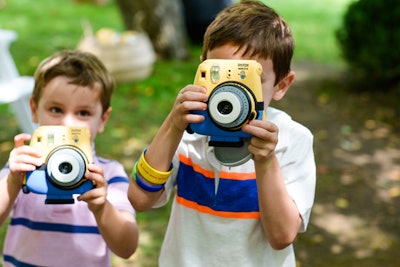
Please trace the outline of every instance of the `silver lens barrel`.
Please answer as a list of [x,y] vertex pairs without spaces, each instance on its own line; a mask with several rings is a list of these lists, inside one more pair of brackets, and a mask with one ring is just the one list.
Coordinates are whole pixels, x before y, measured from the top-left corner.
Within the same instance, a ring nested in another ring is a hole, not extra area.
[[48,159],[47,166],[47,172],[49,177],[52,182],[61,187],[71,187],[79,183],[84,176],[86,169],[86,165],[85,160],[83,156],[80,152],[75,149],[69,148],[60,148],[51,154]]

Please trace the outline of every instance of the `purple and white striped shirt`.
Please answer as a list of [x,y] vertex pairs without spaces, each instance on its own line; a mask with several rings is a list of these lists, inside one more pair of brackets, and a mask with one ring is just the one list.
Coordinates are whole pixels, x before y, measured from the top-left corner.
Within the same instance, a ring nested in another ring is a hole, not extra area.
[[[97,266],[111,266],[109,251],[104,240],[100,234],[94,216],[88,208],[86,202],[77,201],[73,204],[54,204],[48,205],[44,204],[46,196],[32,193],[24,194],[21,190],[14,204],[3,250],[3,266]],[[123,167],[119,162],[105,159],[94,155],[93,159],[95,164],[101,166],[108,185],[108,192],[107,199],[119,210],[128,211],[134,215],[134,211],[127,197],[129,182],[127,175]],[[0,172],[0,177],[6,177],[9,171],[7,164]]]

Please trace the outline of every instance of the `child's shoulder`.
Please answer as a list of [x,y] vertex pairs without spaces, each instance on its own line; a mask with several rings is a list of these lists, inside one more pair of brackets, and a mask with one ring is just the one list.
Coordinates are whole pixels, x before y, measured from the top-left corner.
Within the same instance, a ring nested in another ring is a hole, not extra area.
[[121,163],[116,160],[105,158],[100,156],[96,154],[94,154],[93,159],[94,163],[100,165],[122,165]]
[[301,131],[305,133],[311,133],[308,128],[298,122],[294,120],[293,120],[291,116],[285,112],[276,108],[270,107],[268,107],[267,112],[267,119],[277,125],[279,129],[297,130]]
[[306,127],[300,123],[292,119],[292,117],[285,112],[276,108],[268,107],[267,112],[267,119],[274,123],[278,127],[279,131],[279,139],[284,140],[288,139],[296,142],[296,140],[312,140],[313,136],[310,130]]
[[279,109],[272,107],[268,107],[266,113],[267,120],[268,120],[274,123],[275,124],[277,124],[283,121],[285,121],[287,122],[292,120],[291,116],[285,112]]

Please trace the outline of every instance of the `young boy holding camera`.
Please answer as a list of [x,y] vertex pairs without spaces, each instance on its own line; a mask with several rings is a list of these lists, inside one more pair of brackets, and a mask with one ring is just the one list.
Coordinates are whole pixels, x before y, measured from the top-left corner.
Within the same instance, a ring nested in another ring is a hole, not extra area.
[[176,188],[170,219],[159,259],[159,266],[296,266],[292,244],[298,233],[306,230],[314,198],[316,174],[313,147],[313,136],[305,127],[295,122],[285,113],[269,106],[271,100],[279,100],[283,98],[295,78],[295,73],[289,69],[294,47],[291,31],[283,19],[270,8],[260,2],[242,1],[221,11],[207,29],[204,38],[202,61],[210,59],[257,60],[263,68],[261,77],[263,100],[266,111],[266,120],[253,119],[243,125],[241,131],[252,135],[247,148],[253,158],[237,166],[225,166],[217,160],[214,152],[216,148],[208,145],[209,136],[185,133],[188,126],[198,123],[204,123],[205,116],[193,111],[207,111],[209,97],[205,88],[195,85],[187,85],[178,94],[174,106],[151,143],[135,164],[129,189],[129,199],[136,210],[143,211],[166,203],[172,191]]
[[11,152],[7,165],[0,172],[0,223],[4,222],[11,212],[11,218],[4,245],[3,256],[3,266],[111,266],[110,250],[120,257],[129,258],[138,246],[138,231],[134,211],[126,196],[129,184],[128,179],[123,167],[120,163],[102,158],[95,154],[94,145],[96,134],[103,131],[111,113],[110,101],[114,86],[114,82],[102,63],[94,55],[77,51],[62,51],[42,61],[35,74],[35,86],[30,102],[33,121],[41,126],[85,127],[89,130],[93,157],[93,162],[88,163],[84,178],[93,182],[95,187],[78,196],[74,204],[45,204],[46,194],[26,193],[21,190],[25,174],[36,171],[42,164],[43,148],[24,144],[33,137],[28,134],[19,134],[14,138],[15,146]]

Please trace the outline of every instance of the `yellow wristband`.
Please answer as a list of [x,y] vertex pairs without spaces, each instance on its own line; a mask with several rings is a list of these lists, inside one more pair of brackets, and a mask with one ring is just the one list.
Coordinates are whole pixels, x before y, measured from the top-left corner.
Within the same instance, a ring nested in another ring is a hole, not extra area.
[[154,185],[149,185],[142,181],[136,170],[137,168],[138,163],[136,162],[132,172],[133,178],[137,185],[142,189],[149,192],[157,192],[161,191],[164,187],[164,184],[153,186]]
[[166,172],[156,170],[148,164],[144,156],[144,152],[143,152],[138,162],[137,169],[143,178],[150,182],[154,184],[164,184],[168,179],[171,174],[172,170],[172,163],[170,169],[170,170]]

